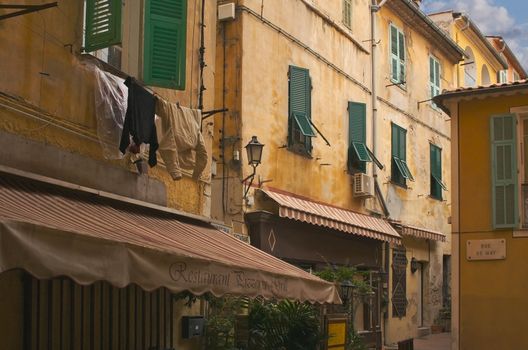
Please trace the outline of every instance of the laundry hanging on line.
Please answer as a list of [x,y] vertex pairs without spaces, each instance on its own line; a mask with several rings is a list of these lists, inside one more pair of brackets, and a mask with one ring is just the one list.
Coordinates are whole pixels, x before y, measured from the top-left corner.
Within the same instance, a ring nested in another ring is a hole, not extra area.
[[203,137],[201,133],[201,111],[196,109],[191,109],[168,102],[162,99],[157,99],[156,104],[156,113],[159,118],[156,118],[156,129],[158,133],[159,147],[159,152],[173,180],[179,180],[182,176],[182,169],[193,170],[193,179],[198,179],[201,175],[207,164],[207,160],[208,156]]
[[156,97],[139,84],[134,78],[129,77],[125,80],[125,84],[128,88],[128,104],[119,148],[122,153],[125,153],[129,147],[131,137],[134,144],[133,146],[139,151],[139,146],[143,143],[149,144],[149,157],[148,164],[152,167],[157,164],[156,152],[159,146],[157,136],[155,121],[155,109]]

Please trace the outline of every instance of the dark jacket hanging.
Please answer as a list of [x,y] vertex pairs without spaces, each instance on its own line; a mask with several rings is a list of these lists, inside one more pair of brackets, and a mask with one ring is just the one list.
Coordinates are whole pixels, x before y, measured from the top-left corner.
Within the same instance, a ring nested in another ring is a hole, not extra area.
[[119,149],[124,154],[130,143],[130,134],[134,143],[139,146],[142,142],[150,145],[149,156],[148,164],[152,167],[157,164],[156,153],[159,146],[157,138],[156,129],[154,121],[155,115],[155,104],[156,98],[144,88],[138,84],[134,78],[128,77],[124,83],[129,88],[128,103]]

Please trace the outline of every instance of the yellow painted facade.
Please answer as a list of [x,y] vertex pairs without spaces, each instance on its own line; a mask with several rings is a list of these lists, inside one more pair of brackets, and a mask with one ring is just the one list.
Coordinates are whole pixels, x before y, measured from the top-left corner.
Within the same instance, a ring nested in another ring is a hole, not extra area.
[[[454,256],[459,266],[453,268],[453,278],[457,285],[453,292],[453,333],[456,337],[452,349],[522,349],[528,347],[528,335],[520,330],[525,321],[525,311],[528,307],[526,295],[528,291],[528,272],[526,268],[526,254],[528,243],[526,232],[519,228],[511,229],[494,229],[492,221],[493,214],[492,193],[492,171],[490,133],[490,116],[515,113],[516,109],[523,106],[528,111],[528,87],[507,93],[500,93],[498,89],[494,94],[485,92],[475,93],[463,99],[455,97],[446,98],[443,103],[451,111],[453,135],[457,135],[454,141],[453,156],[453,181],[458,183],[453,192],[454,203],[453,212],[453,244]],[[467,240],[485,240],[483,239],[505,240],[506,250],[506,259],[482,261],[469,261],[467,251]],[[517,168],[522,167],[522,163],[518,162]],[[520,143],[516,145],[519,153]]]
[[[125,161],[105,161],[97,138],[94,95],[94,76],[83,65],[80,55],[83,42],[83,2],[59,2],[59,7],[2,21],[0,25],[0,40],[2,47],[0,58],[3,63],[0,72],[2,77],[0,102],[2,122],[0,130],[91,158],[102,163],[135,171],[133,166]],[[168,206],[188,212],[208,216],[210,205],[210,166],[206,170],[201,181],[193,181],[188,174],[179,182],[172,181],[159,157],[160,165],[149,170],[149,176],[162,182],[166,189]],[[199,46],[199,24],[189,21],[187,35],[187,70],[186,89],[181,91],[159,88],[153,88],[162,98],[188,106],[197,106],[199,64],[195,51]],[[141,16],[142,10],[130,4],[124,6],[122,68],[124,73],[141,78],[140,68],[142,40],[139,28],[126,16],[134,14]],[[206,60],[209,64],[204,73],[205,85],[212,88],[204,93],[204,110],[211,110],[214,105],[213,83],[214,71],[214,49],[216,14],[216,6],[208,6],[206,19],[211,25],[207,27],[205,36],[207,45]],[[210,151],[212,136],[212,125],[204,125],[204,137]],[[188,9],[188,19],[200,15],[200,9],[189,0]]]
[[[348,121],[347,101],[365,103],[367,111],[366,142],[369,148],[373,148],[372,117],[372,59],[370,11],[370,1],[352,1],[351,30],[344,26],[342,2],[297,0],[286,3],[279,0],[239,0],[237,4],[237,19],[219,24],[217,54],[216,108],[226,107],[230,111],[215,118],[215,141],[212,154],[218,162],[217,173],[213,180],[213,194],[218,200],[213,203],[212,217],[224,221],[238,233],[247,234],[243,213],[269,209],[257,201],[253,204],[253,189],[249,189],[249,202],[243,199],[244,185],[240,182],[253,171],[248,165],[244,147],[254,134],[265,146],[253,188],[272,188],[335,206],[366,214],[382,215],[382,207],[376,199],[354,198],[351,175],[347,173]],[[377,92],[377,107],[376,156],[385,167],[377,172],[378,181],[392,220],[445,234],[448,240],[444,243],[407,237],[403,240],[409,263],[414,258],[423,264],[423,299],[419,278],[407,268],[407,314],[404,318],[393,317],[390,295],[392,290],[392,273],[388,279],[385,311],[388,315],[383,323],[384,343],[391,344],[420,335],[419,327],[433,325],[442,305],[442,273],[443,255],[450,256],[450,217],[451,191],[443,191],[441,200],[430,198],[430,144],[442,148],[442,181],[450,188],[450,130],[448,117],[430,103],[429,70],[429,56],[434,56],[441,64],[441,89],[456,88],[456,62],[434,43],[428,40],[419,27],[404,21],[399,13],[386,6],[376,13],[377,55],[375,65]],[[328,147],[320,135],[314,138],[311,159],[288,150],[288,69],[290,65],[308,69],[312,83],[311,98],[312,121],[332,145]],[[407,129],[407,160],[415,181],[404,188],[391,183],[391,122]],[[391,23],[402,29],[406,36],[407,80],[405,88],[395,85],[390,80],[389,27]],[[418,320],[419,298],[424,307],[422,322]],[[391,252],[383,254],[389,271]],[[372,165],[367,164],[367,174],[373,175]]]
[[[129,159],[105,160],[97,134],[94,94],[95,84],[94,75],[85,67],[82,52],[83,41],[84,1],[72,1],[60,0],[57,7],[0,21],[0,129],[0,133],[18,140],[0,158],[0,165],[22,164],[21,171],[32,172],[89,187],[100,188],[85,183],[83,160],[97,168],[97,173],[89,174],[95,184],[105,184],[106,173],[118,174],[128,181],[121,184],[113,178],[107,182],[116,186],[105,191],[120,194],[124,191],[136,200],[151,196],[156,204],[203,216],[210,216],[210,159],[201,180],[195,181],[187,171],[180,181],[172,181],[159,155],[157,167],[149,169],[148,175],[140,175]],[[22,349],[25,333],[23,327],[23,274],[19,271],[11,271],[0,275],[0,338],[5,349]],[[173,103],[179,102],[183,106],[196,108],[198,104],[199,78],[199,63],[201,0],[188,0],[187,5],[186,85],[184,91],[152,87],[158,95]],[[142,69],[144,1],[123,2],[122,44],[121,68],[123,75],[131,75],[142,81]],[[214,86],[216,23],[216,1],[207,0],[205,11],[205,57],[204,84],[208,90],[204,92],[204,110],[214,109]],[[179,349],[196,349],[201,347],[199,339],[186,340],[181,338],[181,316],[203,314],[201,301],[190,308],[177,301],[174,305],[174,345]],[[39,171],[43,158],[59,152],[79,166],[67,175],[60,160],[46,165],[46,171]],[[203,134],[209,156],[211,152],[213,132],[213,121],[211,117],[203,125]],[[27,143],[37,145],[31,154],[21,154],[18,147]],[[162,190],[153,195],[148,186],[153,183]],[[143,195],[134,196],[135,188],[129,190],[122,188],[131,184]],[[1,14],[14,11],[2,9]]]
[[440,13],[431,15],[430,18],[450,36],[466,53],[466,59],[458,65],[458,69],[455,70],[454,82],[456,82],[456,86],[487,85],[497,83],[498,75],[499,70],[506,69],[501,61],[495,56],[499,55],[469,17],[450,11]]

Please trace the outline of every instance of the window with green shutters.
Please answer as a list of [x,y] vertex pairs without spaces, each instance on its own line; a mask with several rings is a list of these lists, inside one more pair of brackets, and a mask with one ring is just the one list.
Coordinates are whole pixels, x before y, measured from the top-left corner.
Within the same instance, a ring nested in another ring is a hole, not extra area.
[[186,38],[187,4],[187,0],[151,0],[146,2],[145,9],[144,49],[144,80],[146,84],[182,90],[185,90],[186,56]]
[[[145,84],[175,89],[184,90],[186,81],[186,38],[187,16],[187,0],[144,0],[143,50],[143,58],[138,61],[143,62],[142,79]],[[89,52],[113,47],[121,42],[122,10],[123,0],[86,0],[85,37],[85,50]]]
[[390,56],[391,64],[391,80],[395,83],[401,84],[405,84],[406,55],[405,52],[405,37],[402,31],[392,24],[390,26],[390,44],[391,52]]
[[492,198],[493,224],[493,228],[511,228],[516,227],[518,223],[517,200],[517,168],[516,145],[516,122],[515,115],[505,115],[491,116],[490,121],[491,153]]
[[366,145],[366,104],[362,103],[348,102],[349,125],[348,140],[348,169],[349,173],[361,172],[366,173],[366,162],[371,162],[372,160],[369,153],[370,153]]
[[347,28],[351,28],[352,24],[352,0],[342,0],[343,2],[343,23]]
[[90,52],[117,44],[121,43],[121,9],[122,7],[121,0],[86,0],[85,7],[86,5],[85,32],[85,51]]
[[316,136],[311,120],[311,78],[307,69],[294,66],[289,66],[289,70],[288,74],[289,80],[289,97],[288,132],[288,144],[290,149],[296,152],[307,155],[311,155],[312,145],[311,138]]
[[391,181],[394,183],[404,187],[406,186],[406,180],[414,181],[414,179],[407,164],[406,159],[406,130],[403,128],[393,123],[391,124],[392,131],[392,135],[391,139],[392,143],[391,151],[392,155],[391,164]]
[[442,181],[442,168],[441,149],[437,146],[431,144],[430,147],[430,196],[435,199],[442,200],[442,190],[448,190]]
[[[431,99],[436,96],[440,94],[441,88],[441,82],[440,77],[441,71],[440,62],[434,57],[430,55],[429,59],[430,81],[429,79],[430,95]],[[434,108],[436,105],[432,102],[431,102]]]

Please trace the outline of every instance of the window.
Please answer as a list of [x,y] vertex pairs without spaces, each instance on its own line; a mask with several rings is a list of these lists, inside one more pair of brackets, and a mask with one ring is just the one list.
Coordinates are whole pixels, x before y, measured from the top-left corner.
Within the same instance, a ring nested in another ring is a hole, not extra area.
[[499,83],[507,83],[508,81],[507,75],[508,71],[509,70],[503,70],[499,71]]
[[[181,90],[185,89],[186,49],[186,34],[187,0],[152,0],[145,2],[144,12],[143,43],[144,50],[142,59],[143,63],[143,79],[146,84]],[[86,0],[85,12],[85,51],[94,52],[97,57],[108,55],[108,62],[112,64],[110,56],[115,60],[120,60],[121,51],[119,47],[119,54],[114,52],[122,40],[121,32],[122,22],[122,0]]]
[[296,152],[310,156],[312,148],[312,142],[311,138],[316,136],[311,119],[311,79],[309,74],[309,70],[290,65],[288,74],[289,78],[289,93],[288,144],[290,149]]
[[348,102],[349,125],[348,142],[348,159],[347,164],[348,172],[352,174],[359,172],[366,173],[366,162],[373,162],[382,170],[383,166],[368,147],[366,143],[366,105],[363,103]]
[[406,130],[397,125],[392,122],[392,150],[391,179],[394,183],[404,187],[406,186],[406,180],[415,181],[406,162]]
[[519,176],[519,182],[521,187],[520,200],[521,205],[519,206],[521,211],[521,229],[528,229],[528,152],[528,110],[524,113],[519,113],[518,140],[517,145],[520,152],[516,152],[520,155]]
[[513,71],[513,81],[516,82],[514,81],[519,81],[520,79],[520,78],[519,74],[515,71]]
[[463,64],[464,70],[464,87],[473,87],[477,85],[477,81],[476,79],[477,73],[477,69],[473,52],[473,50],[468,46],[465,50],[466,59],[465,59]]
[[408,302],[406,298],[406,269],[408,261],[406,257],[406,250],[403,248],[393,248],[392,257],[392,299],[391,297],[392,305],[392,316],[401,318],[406,316],[406,309]]
[[[435,57],[431,56],[429,57],[430,79],[429,83],[430,91],[430,97],[431,99],[436,96],[440,94],[441,89],[440,76],[441,72],[440,67],[440,63]],[[437,106],[433,103],[431,104],[435,107]]]
[[350,29],[352,25],[352,0],[343,0],[343,23],[346,27]]
[[492,173],[493,228],[512,228],[517,226],[517,172],[516,143],[516,122],[514,114],[504,115],[492,116],[490,122]]
[[430,147],[430,196],[435,199],[442,200],[442,190],[447,190],[446,186],[442,183],[442,168],[441,149],[437,146],[431,144]]
[[391,23],[390,28],[391,66],[391,80],[395,83],[401,84],[405,84],[405,39],[403,32],[393,25]]

